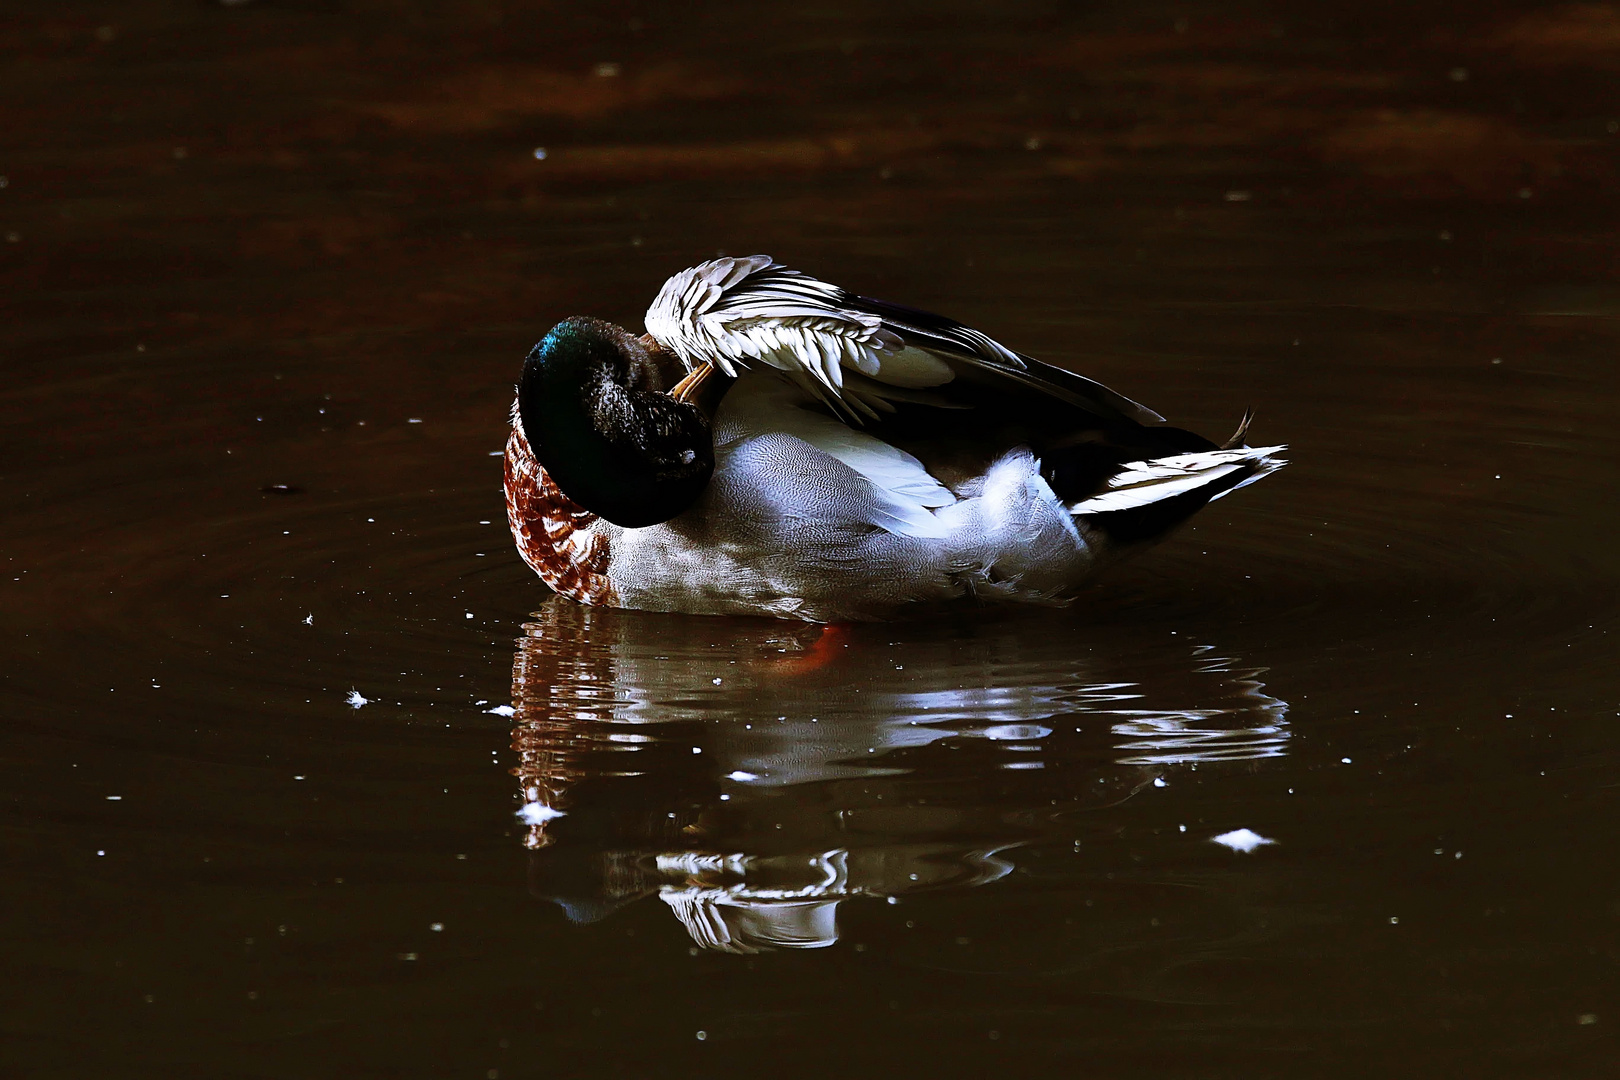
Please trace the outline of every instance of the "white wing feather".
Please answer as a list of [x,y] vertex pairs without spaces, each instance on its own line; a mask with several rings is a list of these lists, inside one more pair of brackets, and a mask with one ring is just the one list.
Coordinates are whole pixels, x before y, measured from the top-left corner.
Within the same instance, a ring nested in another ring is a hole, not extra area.
[[[820,396],[842,400],[843,365],[870,376],[879,376],[882,355],[900,352],[903,342],[883,327],[881,317],[848,310],[839,305],[837,288],[782,268],[765,255],[716,259],[673,275],[659,291],[645,317],[648,332],[690,367],[708,361],[732,377],[753,360],[785,372],[809,374],[823,389]],[[791,281],[769,291],[725,297],[726,291],[750,276],[769,269],[792,274]]]
[[722,257],[675,274],[662,287],[646,314],[647,331],[691,368],[708,361],[733,377],[740,368],[756,363],[782,370],[816,397],[847,416],[874,415],[870,391],[857,395],[844,390],[844,368],[860,373],[882,385],[916,390],[942,386],[957,378],[959,364],[978,368],[1106,417],[1124,416],[1149,424],[1163,419],[1156,413],[1094,381],[1018,354],[981,332],[936,315],[859,296],[774,262],[769,256],[757,255],[744,258]]

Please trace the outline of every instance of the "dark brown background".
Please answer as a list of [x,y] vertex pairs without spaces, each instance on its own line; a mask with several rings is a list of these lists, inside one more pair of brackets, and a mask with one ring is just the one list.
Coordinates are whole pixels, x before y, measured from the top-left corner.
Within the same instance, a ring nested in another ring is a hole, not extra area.
[[[1616,401],[1620,8],[1604,4],[688,5],[677,8],[328,0],[67,4],[14,0],[0,17],[0,475],[3,965],[0,1064],[24,1076],[605,1076],[759,1071],[790,1075],[1595,1075],[1616,1061],[1617,973]],[[1257,439],[1290,443],[1293,467],[1219,505],[1070,611],[849,631],[850,657],[815,668],[815,632],[748,621],[531,614],[544,596],[504,536],[496,457],[520,356],[560,316],[588,312],[632,324],[665,275],[718,252],[761,252],[862,292],[945,312],[1218,436],[1254,404]],[[665,846],[762,853],[782,822],[809,843],[896,852],[920,836],[950,852],[1017,842],[1006,879],[842,904],[843,942],[824,952],[700,956],[657,898],[576,927],[549,901],[565,868],[632,843],[670,816],[701,828],[660,838]],[[1018,754],[970,731],[882,759],[895,775],[724,790],[722,762],[781,755],[748,725],[794,709],[824,715],[845,752],[922,701],[981,700],[986,687],[1011,694],[973,722],[1041,722],[1040,771],[1006,770]],[[1090,687],[1119,682],[1161,714],[1251,715],[1255,680],[1286,717],[1259,757],[1224,762],[1186,748],[1148,766]],[[624,719],[579,706],[599,685],[660,721],[634,782],[564,748]],[[510,770],[547,772],[573,799],[548,848],[525,851]],[[483,712],[537,648],[557,681],[508,720]],[[1280,841],[1245,857],[1206,843],[1240,825]],[[881,799],[912,814],[845,828]],[[714,687],[715,658],[756,674]]]

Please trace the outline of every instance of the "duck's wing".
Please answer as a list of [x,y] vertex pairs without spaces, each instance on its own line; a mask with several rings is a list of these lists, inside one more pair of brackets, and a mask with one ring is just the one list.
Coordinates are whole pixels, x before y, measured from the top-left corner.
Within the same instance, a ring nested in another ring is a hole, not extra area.
[[[1128,419],[1143,423],[1162,422],[1161,416],[1097,382],[1017,353],[977,330],[932,313],[862,297],[774,262],[769,256],[715,259],[672,276],[659,291],[646,315],[647,332],[690,367],[707,362],[730,374],[757,361],[785,372],[808,391],[849,413],[871,413],[887,397],[900,398],[966,378],[1009,382],[1062,401],[1104,419]],[[865,379],[846,380],[847,368]]]

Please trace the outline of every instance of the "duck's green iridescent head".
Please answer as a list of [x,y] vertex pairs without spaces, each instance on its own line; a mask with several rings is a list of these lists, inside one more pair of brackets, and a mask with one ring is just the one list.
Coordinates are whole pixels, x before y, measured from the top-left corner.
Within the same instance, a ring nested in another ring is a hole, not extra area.
[[623,527],[643,527],[667,521],[689,507],[705,489],[714,467],[713,438],[708,420],[697,407],[660,392],[656,371],[643,344],[627,330],[605,321],[574,316],[556,325],[526,357],[518,390],[520,424],[534,457],[567,496],[584,508]]

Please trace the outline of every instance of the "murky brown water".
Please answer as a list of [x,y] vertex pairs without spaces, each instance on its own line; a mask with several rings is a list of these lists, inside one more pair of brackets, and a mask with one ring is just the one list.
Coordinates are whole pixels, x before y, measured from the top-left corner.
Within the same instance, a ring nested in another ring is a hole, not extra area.
[[[1620,1059],[1620,675],[1616,674],[1620,367],[1620,7],[1299,5],[945,6],[643,9],[370,0],[69,5],[17,0],[1,23],[0,474],[4,476],[0,1071],[23,1077],[849,1075],[1611,1075]],[[1082,368],[1187,426],[1221,435],[1251,403],[1260,440],[1291,443],[1292,468],[1212,508],[1164,547],[1106,579],[1076,608],[851,629],[587,610],[549,599],[510,549],[498,494],[505,413],[522,353],[559,316],[583,311],[633,324],[664,275],[720,251],[762,252],[863,292],[950,313],[1028,352]],[[513,816],[534,792],[568,813],[538,826]],[[1276,841],[1244,855],[1210,839],[1242,828]]]

